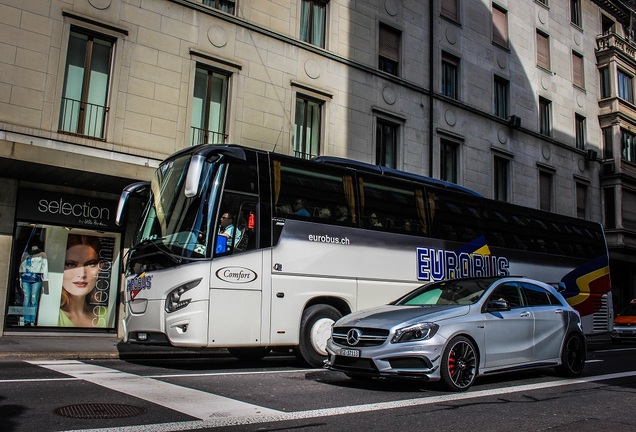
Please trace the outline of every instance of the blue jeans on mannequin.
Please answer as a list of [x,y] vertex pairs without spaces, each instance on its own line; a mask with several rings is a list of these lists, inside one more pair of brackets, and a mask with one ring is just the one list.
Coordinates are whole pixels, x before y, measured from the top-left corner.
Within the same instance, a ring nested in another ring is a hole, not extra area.
[[35,324],[37,310],[40,293],[42,285],[42,281],[34,282],[30,282],[22,281],[21,286],[24,294],[23,307],[26,308],[31,308],[29,309],[25,309],[24,313],[24,317],[25,325],[30,324]]

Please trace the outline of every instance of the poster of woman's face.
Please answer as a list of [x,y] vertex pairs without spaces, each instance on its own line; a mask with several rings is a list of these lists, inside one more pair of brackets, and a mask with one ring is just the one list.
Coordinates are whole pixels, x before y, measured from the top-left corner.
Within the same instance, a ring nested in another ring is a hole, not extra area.
[[[45,243],[48,260],[48,274],[43,276],[47,289],[42,289],[37,310],[37,316],[34,320],[36,327],[114,328],[116,324],[118,273],[118,253],[119,241],[116,234],[75,229],[71,230],[61,227],[47,227]],[[22,311],[26,309],[19,305],[14,305],[15,312],[24,315],[24,322],[29,317]]]

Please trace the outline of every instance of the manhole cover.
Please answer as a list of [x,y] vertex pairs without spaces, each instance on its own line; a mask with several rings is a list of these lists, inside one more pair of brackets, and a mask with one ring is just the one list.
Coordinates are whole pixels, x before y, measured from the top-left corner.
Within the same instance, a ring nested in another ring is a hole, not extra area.
[[145,413],[146,409],[134,406],[121,404],[114,404],[95,403],[91,404],[85,404],[71,405],[55,409],[54,413],[64,417],[82,419],[107,419],[133,417]]

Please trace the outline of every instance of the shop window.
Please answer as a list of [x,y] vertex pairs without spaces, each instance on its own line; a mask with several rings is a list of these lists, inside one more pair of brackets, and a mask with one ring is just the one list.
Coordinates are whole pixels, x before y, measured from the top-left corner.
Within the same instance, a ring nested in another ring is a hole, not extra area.
[[66,327],[96,329],[106,329],[115,327],[118,272],[116,268],[118,258],[119,240],[117,234],[75,229],[49,225],[25,223],[18,223],[15,234],[16,247],[13,258],[13,271],[6,325],[10,327]]

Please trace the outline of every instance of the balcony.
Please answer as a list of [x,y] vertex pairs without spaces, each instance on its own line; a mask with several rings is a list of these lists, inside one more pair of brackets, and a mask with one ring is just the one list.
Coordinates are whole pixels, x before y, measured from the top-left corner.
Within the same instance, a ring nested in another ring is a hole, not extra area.
[[228,135],[222,133],[203,129],[194,127],[191,127],[191,145],[208,144],[225,144],[228,137]]
[[617,51],[628,57],[634,61],[636,61],[636,46],[629,41],[614,33],[609,33],[597,36],[596,41],[597,49],[596,47],[597,56],[611,50]]
[[62,98],[62,102],[59,126],[59,132],[76,136],[105,140],[104,135],[104,126],[106,122],[109,109],[107,106],[103,106],[67,98]]

